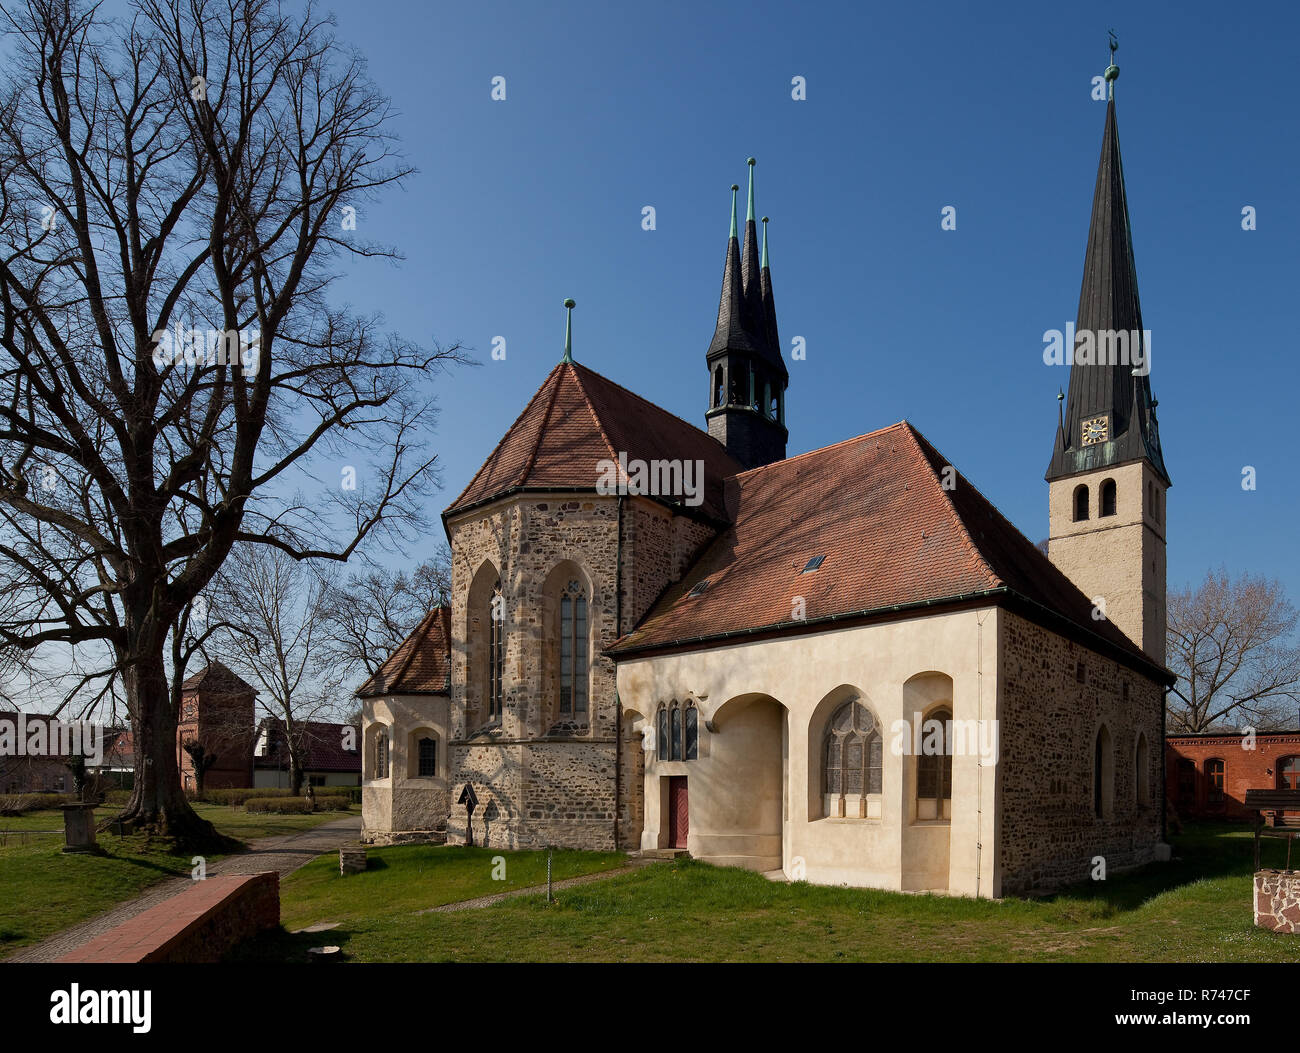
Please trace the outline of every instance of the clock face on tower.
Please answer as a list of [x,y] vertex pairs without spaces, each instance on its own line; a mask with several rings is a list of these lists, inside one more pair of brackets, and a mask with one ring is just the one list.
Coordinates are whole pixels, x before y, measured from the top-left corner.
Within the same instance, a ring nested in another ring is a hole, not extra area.
[[1081,440],[1083,446],[1107,441],[1109,433],[1107,416],[1103,415],[1082,421],[1081,427]]

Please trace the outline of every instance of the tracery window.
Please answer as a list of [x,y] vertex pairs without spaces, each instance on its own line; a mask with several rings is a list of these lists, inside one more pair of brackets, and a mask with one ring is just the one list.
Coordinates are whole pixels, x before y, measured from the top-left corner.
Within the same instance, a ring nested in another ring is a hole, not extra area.
[[588,682],[587,667],[589,642],[588,631],[588,604],[583,588],[576,579],[568,583],[560,604],[561,631],[560,680],[560,712],[562,716],[584,715],[588,709]]
[[661,706],[657,715],[657,756],[659,760],[698,760],[698,710],[692,701],[680,703],[674,700]]
[[882,793],[883,758],[882,739],[875,717],[855,698],[844,703],[831,715],[823,739],[823,791],[828,815],[837,816],[865,817],[869,811],[861,805],[862,798]]

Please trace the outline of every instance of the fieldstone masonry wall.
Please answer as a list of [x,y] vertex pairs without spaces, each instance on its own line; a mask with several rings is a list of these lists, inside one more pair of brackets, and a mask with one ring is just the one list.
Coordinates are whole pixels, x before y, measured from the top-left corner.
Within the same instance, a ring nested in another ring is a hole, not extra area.
[[1300,934],[1300,871],[1260,870],[1254,876],[1254,925],[1276,932]]
[[[621,533],[623,580],[619,582],[620,519],[619,498],[588,494],[530,494],[468,513],[449,524],[452,552],[452,657],[450,810],[447,839],[456,844],[466,837],[466,809],[457,801],[466,782],[473,782],[479,802],[473,817],[475,843],[504,848],[539,847],[549,843],[575,848],[614,848],[617,712],[613,663],[601,653],[618,638],[618,587],[623,587],[622,630],[627,631],[713,535],[713,529],[643,498],[624,498]],[[576,577],[587,590],[591,641],[588,715],[583,719],[562,717],[558,710],[558,606],[561,590]],[[506,618],[502,718],[499,725],[487,722],[484,634],[486,615],[476,609],[498,574],[502,583]],[[624,847],[639,845],[643,784],[636,771],[620,774],[619,840]],[[641,753],[639,744],[624,749],[623,760],[634,768]]]
[[[1162,686],[1115,662],[1007,611],[1000,619],[1000,668],[999,859],[1002,894],[1011,895],[1052,888],[1090,878],[1096,856],[1104,858],[1107,873],[1152,861],[1159,837],[1163,787],[1160,780]],[[1094,810],[1094,752],[1098,732],[1104,723],[1110,734],[1113,787],[1108,808],[1099,819]],[[1146,770],[1135,771],[1139,733],[1146,737]]]

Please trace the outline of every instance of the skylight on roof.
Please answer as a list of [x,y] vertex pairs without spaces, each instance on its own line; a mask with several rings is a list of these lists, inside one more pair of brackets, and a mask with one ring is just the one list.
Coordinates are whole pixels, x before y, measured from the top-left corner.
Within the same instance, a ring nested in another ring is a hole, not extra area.
[[694,586],[688,594],[688,597],[696,597],[703,594],[709,585],[710,583],[708,579],[705,579]]
[[818,569],[821,565],[825,558],[825,555],[818,555],[809,559],[801,573],[806,573]]

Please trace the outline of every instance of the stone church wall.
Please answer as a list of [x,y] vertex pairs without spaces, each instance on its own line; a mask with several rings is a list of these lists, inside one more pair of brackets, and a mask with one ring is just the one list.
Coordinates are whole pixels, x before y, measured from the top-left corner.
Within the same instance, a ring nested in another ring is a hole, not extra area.
[[[1162,687],[1132,670],[1007,611],[1000,620],[1000,726],[1002,762],[999,766],[999,864],[1002,894],[1027,894],[1090,878],[1096,856],[1104,858],[1107,873],[1152,861],[1159,836],[1164,794],[1160,776]],[[1113,794],[1100,819],[1095,815],[1093,770],[1096,738],[1103,723],[1110,734]],[[1138,733],[1146,735],[1145,770],[1136,772]]]

